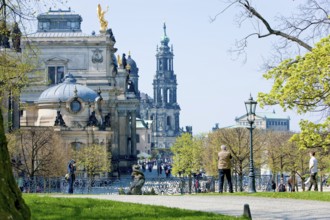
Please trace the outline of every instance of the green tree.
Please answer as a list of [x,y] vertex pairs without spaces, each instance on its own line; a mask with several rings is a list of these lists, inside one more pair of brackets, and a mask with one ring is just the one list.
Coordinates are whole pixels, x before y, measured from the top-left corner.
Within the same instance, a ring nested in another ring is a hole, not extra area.
[[215,133],[207,133],[209,134],[205,135],[205,139],[202,146],[202,155],[203,167],[205,171],[208,176],[217,176],[218,174],[218,170],[217,166],[218,162],[218,157],[217,152],[219,152],[220,148],[220,146],[216,137]]
[[181,136],[177,138],[171,149],[173,153],[173,162],[172,171],[174,175],[180,174],[189,177],[189,191],[191,194],[192,179],[192,175],[199,172],[202,168],[201,145],[201,139],[194,139],[189,133],[185,133],[181,135]]
[[87,174],[90,180],[93,181],[95,176],[95,175],[99,175],[106,172],[110,172],[111,170],[111,153],[107,151],[106,147],[101,145],[94,144],[90,146],[85,146],[79,149],[76,149],[73,153],[73,155],[77,163],[78,171],[80,171],[84,170]]
[[[0,136],[1,140],[0,153],[0,177],[1,181],[0,188],[0,219],[30,219],[30,212],[23,199],[14,179],[11,167],[11,165],[7,145],[2,114],[3,110],[8,111],[1,106],[0,111],[1,120],[0,121]],[[21,87],[26,84],[27,79],[24,73],[31,70],[31,65],[26,64],[21,62],[20,56],[15,53],[8,53],[0,52],[0,104],[10,95],[11,98],[19,96],[19,92]]]
[[0,219],[20,219],[24,220],[26,219],[30,219],[31,214],[22,197],[21,193],[18,188],[15,180],[13,176],[12,169],[9,156],[7,147],[7,143],[4,131],[2,115],[0,110],[0,182],[1,180],[0,189]]
[[[330,104],[330,88],[329,83],[330,75],[329,71],[330,59],[330,34],[329,36],[321,40],[312,51],[307,53],[303,56],[299,56],[294,59],[289,59],[284,61],[277,67],[267,72],[264,76],[266,79],[275,81],[269,93],[259,93],[259,97],[258,100],[261,106],[278,104],[285,109],[296,109],[299,114],[310,112],[321,112],[325,113],[329,110]],[[330,143],[329,129],[330,125],[330,118],[328,115],[323,122],[316,123],[306,120],[300,121],[301,133],[294,135],[292,140],[297,142],[301,148],[312,147],[321,147],[325,148],[329,147]]]
[[[0,0],[0,21],[1,19],[0,36],[1,46],[7,49],[0,51],[0,103],[2,103],[3,99],[11,99],[15,97],[19,97],[20,89],[26,84],[27,80],[26,73],[30,72],[33,69],[30,63],[22,57],[20,53],[16,53],[16,51],[8,49],[9,27],[17,21],[19,21],[22,28],[26,27],[26,25],[22,25],[22,22],[34,17],[35,9],[42,1],[36,0]],[[0,187],[0,219],[13,219],[17,220],[22,219],[30,219],[31,215],[29,210],[22,198],[19,190],[14,180],[13,176],[8,152],[6,139],[4,133],[3,110],[5,109],[0,108],[0,137],[1,141],[0,152],[0,178],[1,182]],[[50,1],[53,3],[57,1]]]
[[171,150],[173,154],[173,164],[172,171],[174,175],[181,173],[181,174],[190,176],[194,173],[195,173],[201,169],[201,159],[200,155],[201,150],[199,146],[193,138],[190,133],[185,133],[176,139],[176,141],[171,148]]

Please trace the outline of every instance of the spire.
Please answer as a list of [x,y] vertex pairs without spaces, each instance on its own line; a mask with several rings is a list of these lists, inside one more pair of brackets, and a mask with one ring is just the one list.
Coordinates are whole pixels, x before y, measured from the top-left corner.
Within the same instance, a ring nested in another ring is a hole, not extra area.
[[163,25],[164,33],[164,37],[168,36],[166,34],[166,25],[165,21]]
[[170,40],[166,33],[166,25],[164,21],[163,28],[164,34],[161,39],[161,45],[164,46],[168,47],[168,44]]

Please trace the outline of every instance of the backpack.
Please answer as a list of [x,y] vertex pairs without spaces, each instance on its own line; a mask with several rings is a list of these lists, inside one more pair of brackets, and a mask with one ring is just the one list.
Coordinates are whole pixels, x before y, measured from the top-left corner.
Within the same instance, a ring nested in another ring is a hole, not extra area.
[[278,191],[281,192],[285,192],[286,190],[286,189],[284,184],[280,184],[278,188]]

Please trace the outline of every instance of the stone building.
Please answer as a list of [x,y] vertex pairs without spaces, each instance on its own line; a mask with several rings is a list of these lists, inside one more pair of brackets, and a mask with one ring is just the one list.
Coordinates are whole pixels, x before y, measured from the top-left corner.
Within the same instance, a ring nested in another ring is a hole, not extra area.
[[179,123],[180,117],[180,107],[177,101],[177,81],[175,73],[174,75],[173,56],[174,58],[173,50],[173,46],[169,47],[169,42],[170,40],[166,33],[166,26],[164,23],[163,29],[164,33],[162,38],[160,48],[157,47],[156,60],[157,67],[155,76],[153,82],[153,89],[154,93],[152,98],[145,94],[141,94],[140,117],[144,120],[152,120],[152,129],[151,142],[152,148],[170,148],[173,144],[178,136],[180,135],[181,131]]
[[[256,115],[254,125],[257,128],[268,130],[281,131],[290,131],[290,118],[289,116],[285,116],[278,114],[274,111],[272,112],[257,112]],[[248,123],[246,114],[239,117],[236,117],[235,122],[236,120],[236,126],[249,126],[249,121]]]
[[[38,16],[38,32],[25,37],[22,41],[22,53],[28,53],[30,57],[36,56],[37,64],[34,72],[29,73],[30,85],[23,90],[21,96],[21,110],[20,126],[53,126],[55,131],[60,132],[63,143],[69,147],[87,147],[94,143],[103,145],[112,155],[112,165],[113,175],[118,175],[121,171],[131,168],[132,164],[136,162],[136,113],[139,106],[138,91],[138,83],[129,74],[134,68],[133,64],[126,65],[116,58],[115,38],[111,29],[98,33],[84,34],[81,30],[82,17],[70,10],[51,10]],[[33,47],[37,50],[29,50]]]
[[136,131],[137,135],[136,140],[137,144],[137,152],[140,153],[146,153],[150,155],[151,153],[151,138],[152,132],[151,128],[152,122],[151,120],[142,120],[139,118],[137,118],[136,121]]

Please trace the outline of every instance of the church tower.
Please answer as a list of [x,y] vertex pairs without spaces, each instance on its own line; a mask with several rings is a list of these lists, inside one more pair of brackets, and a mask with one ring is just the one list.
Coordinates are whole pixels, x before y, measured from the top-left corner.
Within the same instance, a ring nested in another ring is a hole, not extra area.
[[176,138],[180,133],[179,119],[180,113],[180,107],[177,102],[177,81],[173,66],[173,46],[169,47],[169,42],[170,40],[166,32],[166,26],[164,22],[163,30],[164,32],[161,40],[161,44],[159,49],[157,45],[156,62],[157,66],[156,73],[155,77],[153,81],[154,101],[153,106],[150,112],[150,119],[153,120],[152,129],[152,144],[154,148],[167,148],[171,147],[174,142]]

